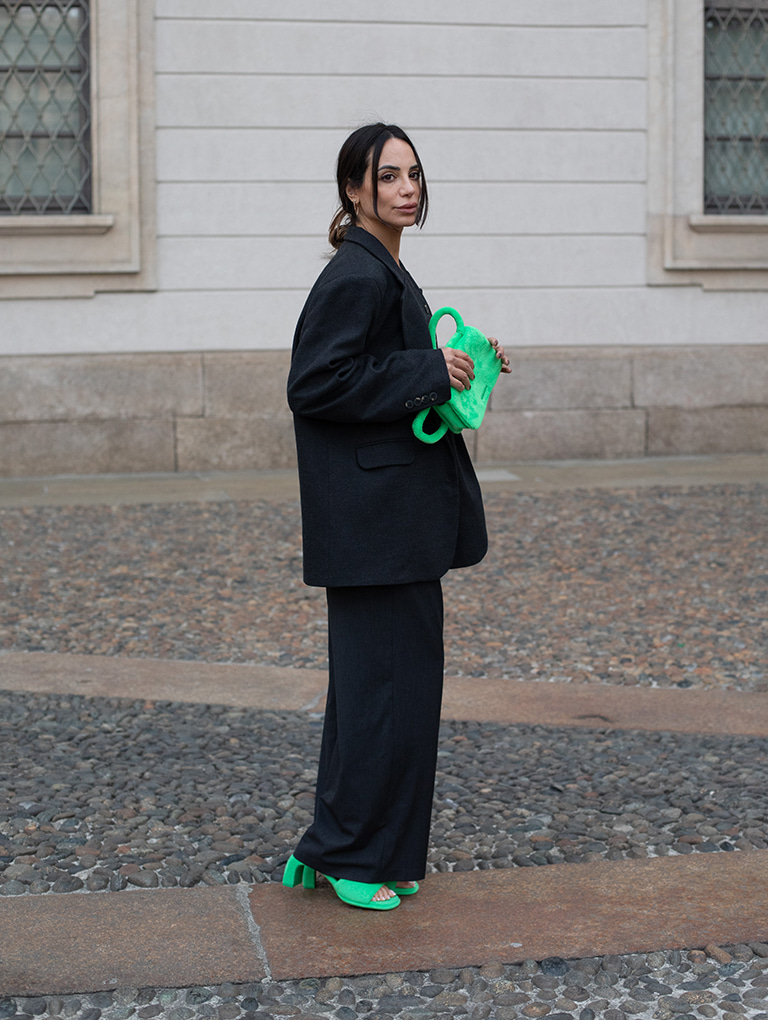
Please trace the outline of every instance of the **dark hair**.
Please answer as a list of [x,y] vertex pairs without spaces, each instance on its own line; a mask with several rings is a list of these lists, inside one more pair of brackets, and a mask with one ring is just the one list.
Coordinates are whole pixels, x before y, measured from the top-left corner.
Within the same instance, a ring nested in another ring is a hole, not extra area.
[[349,184],[359,189],[363,184],[367,168],[371,165],[373,206],[377,215],[378,180],[377,171],[382,150],[388,139],[396,138],[406,142],[412,149],[421,174],[421,186],[416,221],[417,225],[422,226],[427,216],[428,204],[427,186],[420,160],[413,144],[405,131],[396,125],[378,122],[360,127],[350,134],[341,147],[337,161],[337,183],[340,205],[330,224],[329,241],[334,250],[339,248],[349,227],[356,223],[355,209],[346,189]]

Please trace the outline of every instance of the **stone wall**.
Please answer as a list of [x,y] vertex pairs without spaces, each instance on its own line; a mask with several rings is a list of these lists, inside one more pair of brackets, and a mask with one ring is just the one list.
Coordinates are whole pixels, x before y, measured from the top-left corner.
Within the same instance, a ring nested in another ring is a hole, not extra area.
[[[284,394],[289,355],[287,351],[234,352],[0,358],[0,476],[168,472],[285,468],[295,465],[292,425]],[[513,374],[500,380],[482,430],[467,437],[476,462],[484,464],[543,459],[614,458],[768,451],[768,346],[705,347],[518,348],[511,351]]]
[[768,346],[717,347],[555,348],[512,352],[514,372],[509,381],[503,380],[494,393],[492,413],[477,436],[477,458],[481,463],[514,460],[639,457],[768,451]]

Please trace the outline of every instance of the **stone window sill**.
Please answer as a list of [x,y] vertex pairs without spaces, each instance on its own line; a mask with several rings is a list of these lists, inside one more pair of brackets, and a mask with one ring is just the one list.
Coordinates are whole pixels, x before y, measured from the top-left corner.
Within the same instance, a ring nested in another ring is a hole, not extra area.
[[115,225],[115,216],[110,214],[99,215],[34,215],[0,216],[0,236],[90,236],[106,234]]
[[739,234],[754,233],[768,233],[768,215],[752,216],[689,215],[688,222],[690,229],[698,233]]

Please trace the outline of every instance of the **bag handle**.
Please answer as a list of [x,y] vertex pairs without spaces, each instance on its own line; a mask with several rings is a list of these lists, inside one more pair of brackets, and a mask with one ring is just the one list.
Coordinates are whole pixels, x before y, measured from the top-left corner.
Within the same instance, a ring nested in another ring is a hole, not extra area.
[[432,341],[433,348],[437,349],[438,346],[436,333],[439,320],[445,315],[449,315],[454,321],[456,328],[456,333],[461,333],[464,329],[464,323],[462,318],[458,311],[449,306],[445,306],[436,311],[431,317],[429,324],[429,330]]
[[448,430],[448,426],[441,418],[439,427],[432,433],[425,431],[424,424],[427,417],[433,408],[426,408],[419,412],[415,417],[412,423],[412,429],[415,436],[422,441],[429,444],[434,444],[444,436]]
[[[432,408],[426,408],[418,413],[413,420],[412,427],[415,436],[425,443],[433,444],[439,441],[448,431],[448,426],[443,420],[434,432],[427,432],[424,427],[424,423]],[[448,315],[453,319],[456,327],[455,335],[463,331],[464,325],[461,315],[453,307],[445,306],[434,312],[430,319],[429,330],[434,350],[438,348],[436,332],[438,323],[443,316]]]

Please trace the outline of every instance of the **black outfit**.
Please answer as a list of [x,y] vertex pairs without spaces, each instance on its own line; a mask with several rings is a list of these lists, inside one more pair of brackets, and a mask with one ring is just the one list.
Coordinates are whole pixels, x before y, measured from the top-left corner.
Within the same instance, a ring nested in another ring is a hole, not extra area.
[[314,821],[294,852],[299,861],[333,877],[369,882],[418,879],[424,875],[433,788],[442,686],[442,600],[439,578],[449,569],[479,562],[487,548],[481,493],[463,440],[450,432],[433,446],[415,440],[410,425],[418,409],[449,400],[451,383],[442,353],[433,349],[428,329],[430,310],[413,279],[369,232],[353,227],[312,288],[296,328],[287,397],[294,415],[301,493],[305,583],[328,588],[330,677]]

